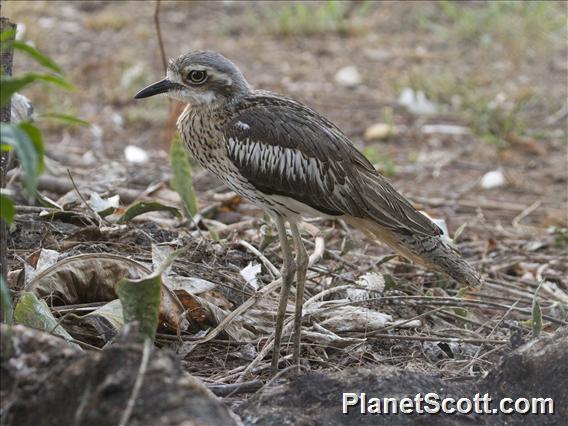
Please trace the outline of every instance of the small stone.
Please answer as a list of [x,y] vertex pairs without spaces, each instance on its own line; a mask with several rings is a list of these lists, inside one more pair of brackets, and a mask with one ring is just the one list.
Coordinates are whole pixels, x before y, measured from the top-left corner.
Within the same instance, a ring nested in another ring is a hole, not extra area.
[[347,66],[338,70],[335,75],[335,81],[342,86],[350,88],[353,88],[361,84],[362,80],[361,76],[356,66]]
[[124,154],[126,159],[129,163],[144,163],[148,161],[149,157],[146,151],[136,146],[132,145],[128,145],[124,150]]
[[364,135],[364,139],[368,141],[375,140],[380,140],[385,139],[396,134],[398,130],[394,126],[384,123],[375,123],[368,127],[365,131]]
[[503,186],[505,183],[505,176],[501,170],[495,170],[486,173],[482,178],[480,184],[483,189],[490,189]]

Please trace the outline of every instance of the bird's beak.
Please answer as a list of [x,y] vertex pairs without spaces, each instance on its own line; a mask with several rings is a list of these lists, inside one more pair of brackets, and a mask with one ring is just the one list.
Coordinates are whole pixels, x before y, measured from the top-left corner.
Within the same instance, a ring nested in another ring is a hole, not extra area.
[[134,99],[138,99],[150,97],[158,94],[165,93],[174,87],[175,87],[175,83],[172,82],[166,78],[150,85],[146,87],[137,93],[134,97]]

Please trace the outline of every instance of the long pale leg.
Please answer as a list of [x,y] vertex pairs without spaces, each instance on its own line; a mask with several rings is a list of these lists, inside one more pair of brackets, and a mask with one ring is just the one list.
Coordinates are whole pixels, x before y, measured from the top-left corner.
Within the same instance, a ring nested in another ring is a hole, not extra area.
[[280,353],[280,349],[283,326],[290,289],[294,271],[294,261],[291,249],[287,238],[284,220],[280,216],[274,215],[273,218],[276,224],[278,232],[281,248],[283,255],[283,264],[281,272],[282,280],[281,290],[276,322],[274,344],[273,351],[272,366],[271,370],[273,375],[277,373]]
[[303,303],[305,282],[308,264],[309,259],[298,228],[295,222],[290,222],[290,226],[295,246],[296,254],[296,299],[294,325],[294,342],[293,363],[299,365],[300,360],[301,338],[301,330]]

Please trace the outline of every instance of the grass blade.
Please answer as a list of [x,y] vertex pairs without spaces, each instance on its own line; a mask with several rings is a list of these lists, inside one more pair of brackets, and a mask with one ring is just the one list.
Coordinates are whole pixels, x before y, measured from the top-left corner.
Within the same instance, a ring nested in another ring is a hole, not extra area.
[[86,127],[90,126],[90,123],[77,117],[71,115],[56,113],[43,113],[38,115],[38,118],[43,118],[55,120],[60,121],[66,124],[73,125],[85,126]]
[[30,45],[21,41],[15,40],[16,41],[9,42],[7,48],[11,47],[18,50],[22,51],[26,53],[35,60],[41,65],[59,74],[63,74],[62,70],[54,61],[49,58]]
[[186,151],[179,137],[176,137],[172,143],[170,151],[170,155],[173,177],[171,184],[174,189],[181,197],[185,213],[187,217],[192,217],[197,213],[198,207],[197,198],[193,187],[191,167],[188,160]]
[[20,77],[0,76],[1,91],[0,94],[0,106],[5,106],[9,101],[13,93],[21,90],[28,85],[37,81],[43,81],[57,85],[67,90],[74,90],[74,86],[70,83],[61,77],[54,75],[34,73],[29,73],[21,76]]
[[[11,125],[2,123],[0,127],[0,137],[2,145],[7,145],[13,148],[16,152],[23,168],[25,177],[25,186],[28,196],[34,196],[37,186],[37,179],[41,168],[40,164],[43,151],[43,146],[41,142],[41,133],[39,136],[32,130],[18,126]],[[30,130],[29,133],[24,130]],[[30,135],[35,139],[33,141]],[[38,147],[40,150],[38,153]]]
[[10,294],[7,283],[1,275],[0,278],[0,307],[2,311],[2,319],[5,323],[12,324],[12,318],[13,314],[12,309],[12,303]]
[[10,224],[13,222],[16,212],[13,201],[6,195],[0,193],[0,218],[8,224]]

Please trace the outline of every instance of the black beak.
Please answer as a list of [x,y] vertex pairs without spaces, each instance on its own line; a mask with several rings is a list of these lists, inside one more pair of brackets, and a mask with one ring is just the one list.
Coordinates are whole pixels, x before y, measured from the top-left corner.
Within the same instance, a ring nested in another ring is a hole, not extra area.
[[171,82],[167,78],[152,84],[146,87],[137,93],[134,97],[134,99],[138,99],[150,97],[159,94],[167,92],[174,87],[175,87],[175,83]]

